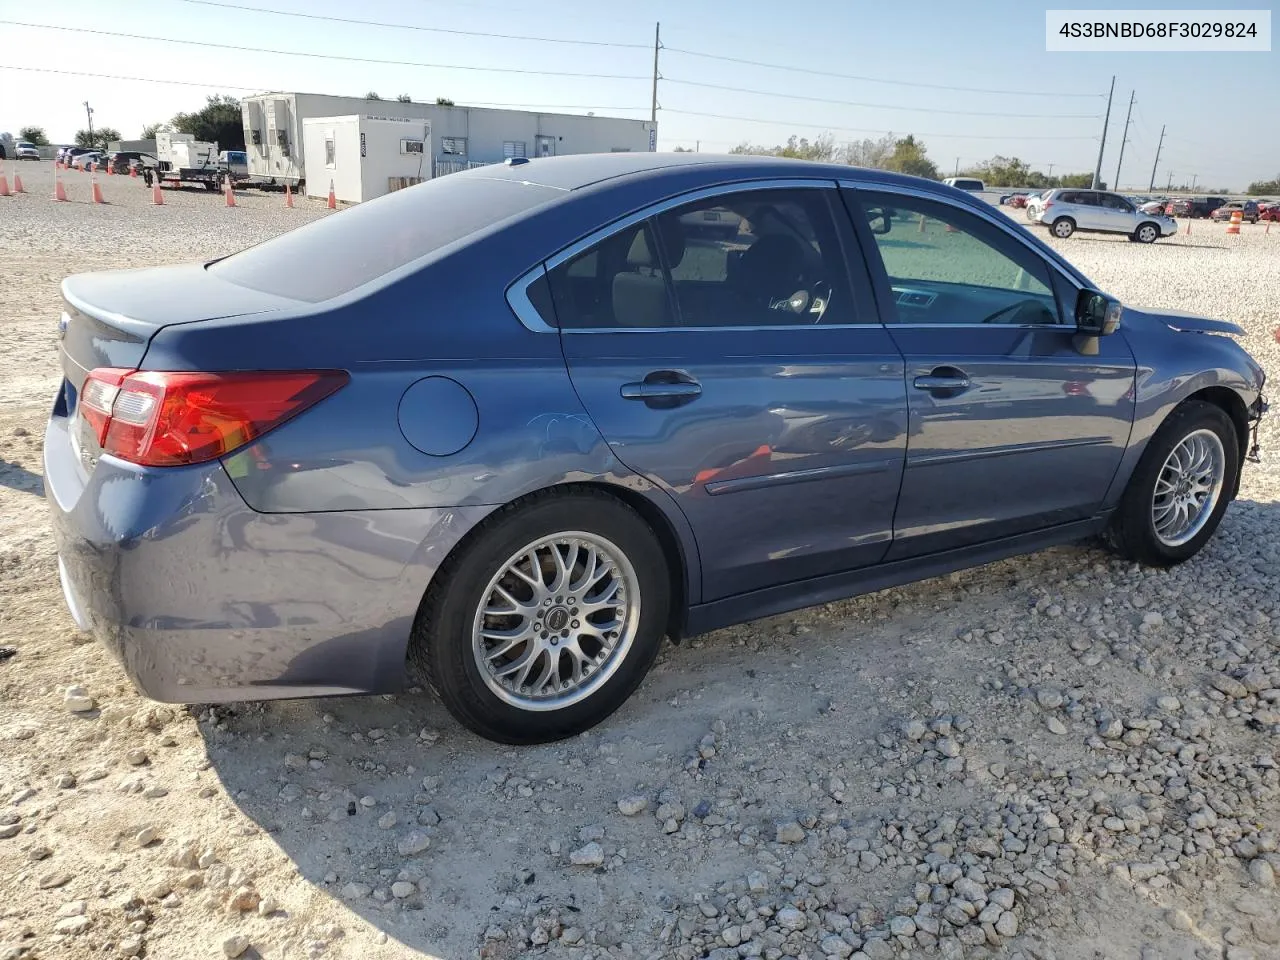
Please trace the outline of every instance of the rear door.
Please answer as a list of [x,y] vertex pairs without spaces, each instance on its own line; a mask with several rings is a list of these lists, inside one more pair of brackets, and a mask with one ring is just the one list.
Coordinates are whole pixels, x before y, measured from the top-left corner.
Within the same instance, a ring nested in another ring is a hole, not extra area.
[[902,357],[875,313],[864,263],[847,257],[854,243],[833,182],[796,180],[744,184],[700,192],[627,218],[547,262],[550,299],[570,375],[583,404],[622,464],[668,491],[688,518],[698,541],[704,601],[879,562],[888,550],[906,446],[906,405]]
[[1087,230],[1099,230],[1106,229],[1106,223],[1097,191],[1079,190],[1067,194],[1071,199],[1067,201],[1071,206],[1070,215],[1076,222],[1077,228]]
[[852,211],[865,240],[883,318],[905,358],[910,418],[907,457],[889,561],[956,548],[1092,517],[1099,509],[1126,447],[1134,412],[1135,361],[1122,334],[1098,338],[1098,355],[1084,357],[1076,348],[1065,305],[1074,302],[1075,286],[1010,226],[922,194],[866,188],[849,191]]

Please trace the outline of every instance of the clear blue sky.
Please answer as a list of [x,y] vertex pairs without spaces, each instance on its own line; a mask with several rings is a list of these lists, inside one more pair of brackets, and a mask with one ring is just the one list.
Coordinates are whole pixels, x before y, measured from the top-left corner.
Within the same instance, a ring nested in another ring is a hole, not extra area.
[[[1138,96],[1123,162],[1122,187],[1146,187],[1162,122],[1169,128],[1157,177],[1235,188],[1280,174],[1280,131],[1273,102],[1280,85],[1280,53],[1061,54],[1044,52],[1045,6],[1018,0],[894,3],[821,0],[669,0],[627,5],[585,0],[363,0],[227,0],[242,5],[438,28],[636,44],[634,49],[478,37],[328,22],[206,6],[180,0],[131,2],[0,0],[0,20],[449,66],[399,66],[219,49],[0,24],[0,65],[126,75],[195,85],[99,79],[0,68],[0,131],[41,124],[55,141],[68,141],[85,122],[82,100],[93,104],[95,122],[134,138],[143,125],[200,106],[207,93],[276,90],[454,99],[459,104],[530,104],[540,108],[648,118],[654,21],[662,21],[659,150],[683,146],[722,152],[743,141],[771,144],[830,131],[841,142],[886,131],[918,134],[943,171],[1002,153],[1057,172],[1093,170],[1110,76],[1118,77],[1103,176],[1112,181],[1130,90]],[[693,56],[682,50],[880,79],[939,85],[937,89],[827,77]],[[617,75],[631,79],[586,78],[455,69],[460,66]],[[950,87],[1053,92],[1054,97],[965,92]],[[842,101],[828,104],[787,98],[781,94]],[[712,84],[761,92],[736,92],[686,83]],[[1245,6],[1204,2],[1180,7]],[[1089,119],[1049,119],[1050,115],[1083,115]]]

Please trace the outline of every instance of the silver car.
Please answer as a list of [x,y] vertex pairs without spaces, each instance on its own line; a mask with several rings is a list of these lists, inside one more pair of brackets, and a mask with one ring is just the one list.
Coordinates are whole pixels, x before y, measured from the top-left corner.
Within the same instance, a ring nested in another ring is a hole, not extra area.
[[1160,237],[1173,235],[1177,230],[1177,224],[1172,218],[1160,213],[1144,213],[1125,197],[1105,191],[1074,189],[1054,189],[1046,192],[1028,205],[1028,220],[1048,225],[1054,236],[1064,239],[1079,231],[1123,233],[1136,242],[1151,243]]

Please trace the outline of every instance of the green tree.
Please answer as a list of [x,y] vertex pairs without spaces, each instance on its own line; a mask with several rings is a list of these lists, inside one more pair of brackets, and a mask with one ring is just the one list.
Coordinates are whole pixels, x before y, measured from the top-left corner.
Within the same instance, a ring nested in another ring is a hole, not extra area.
[[940,174],[935,164],[927,157],[925,144],[910,135],[895,141],[892,154],[885,161],[884,169],[937,180]]
[[152,123],[144,126],[141,132],[141,139],[148,140],[155,139],[157,132],[169,130],[169,125],[160,123]]
[[695,152],[689,148],[686,148],[682,146],[676,146],[673,151],[678,153],[685,152]]
[[366,101],[379,101],[383,99],[381,96],[374,91],[369,91],[365,96]]
[[228,95],[215,95],[207,98],[206,106],[201,110],[191,113],[179,113],[171,120],[171,126],[176,132],[190,134],[198,141],[216,142],[221,150],[243,150],[245,146],[243,124],[240,104],[237,99]]
[[413,103],[411,96],[407,94],[401,94],[396,97],[397,102],[404,103]]
[[1086,173],[1065,174],[1058,178],[1062,187],[1075,188],[1090,188],[1092,185],[1093,177],[1092,173],[1084,172]]
[[824,134],[812,141],[792,135],[785,145],[770,147],[749,144],[745,142],[732,149],[729,153],[795,158],[823,162],[831,162],[836,159],[838,152],[834,139],[830,134]]
[[49,141],[43,127],[33,126],[26,126],[19,129],[19,139],[30,143],[36,146],[49,146]]
[[436,105],[441,106],[451,107],[455,106],[455,102],[451,99],[443,97],[437,97],[435,101]]
[[121,136],[118,130],[108,127],[104,127],[93,130],[92,134],[86,129],[79,130],[75,135],[75,142],[77,146],[94,149],[107,150],[110,142],[120,140]]
[[895,145],[895,136],[891,133],[879,138],[867,138],[846,144],[843,153],[844,162],[851,165],[867,168],[885,169],[885,165],[893,154]]
[[1249,184],[1247,190],[1248,194],[1257,196],[1275,194],[1280,194],[1280,174],[1276,178],[1268,181],[1256,181]]

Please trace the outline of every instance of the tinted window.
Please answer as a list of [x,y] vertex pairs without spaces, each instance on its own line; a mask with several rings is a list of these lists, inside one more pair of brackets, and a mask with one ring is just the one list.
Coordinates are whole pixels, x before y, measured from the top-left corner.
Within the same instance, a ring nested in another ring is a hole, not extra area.
[[455,173],[344,210],[220,260],[208,268],[222,279],[272,294],[309,302],[317,302],[341,295],[480,230],[561,196],[560,190],[509,180],[492,180]]
[[984,185],[981,181],[970,179],[958,179],[954,181],[954,186],[959,189],[973,191],[981,191]]
[[1123,198],[1113,194],[1098,194],[1100,205],[1106,208],[1132,212],[1133,207]]
[[563,328],[710,327],[743,327],[855,322],[855,312],[829,201],[830,190],[755,190],[695,201],[618,232],[549,271],[556,316]]
[[1029,248],[973,214],[948,204],[901,195],[858,193],[891,286],[899,322],[950,324],[1002,323],[1017,324],[1052,324],[1060,321],[1047,264]]

